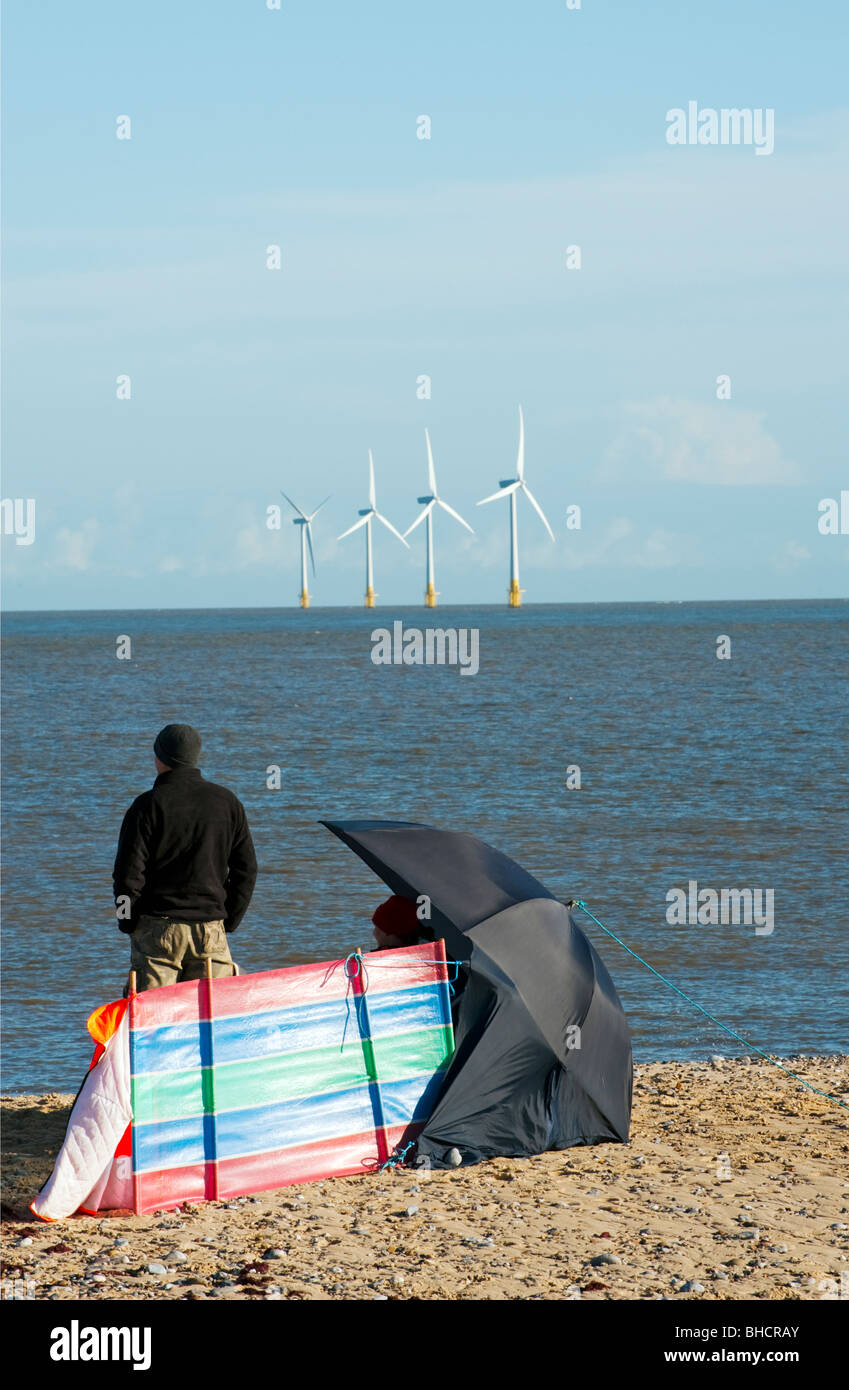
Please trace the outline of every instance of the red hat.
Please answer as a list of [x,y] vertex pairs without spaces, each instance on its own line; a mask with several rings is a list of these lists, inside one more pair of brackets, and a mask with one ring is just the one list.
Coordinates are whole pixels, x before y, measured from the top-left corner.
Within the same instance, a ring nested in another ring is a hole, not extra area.
[[377,907],[372,918],[373,924],[386,935],[402,939],[419,935],[421,924],[417,916],[416,903],[410,899],[397,895],[393,895]]

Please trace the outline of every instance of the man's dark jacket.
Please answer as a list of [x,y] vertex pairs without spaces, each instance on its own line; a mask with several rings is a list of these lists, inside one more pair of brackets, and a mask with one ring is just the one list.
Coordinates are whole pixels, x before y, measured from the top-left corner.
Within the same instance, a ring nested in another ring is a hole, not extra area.
[[151,789],[135,799],[122,823],[113,874],[114,898],[129,898],[130,918],[118,921],[122,931],[132,933],[142,913],[187,922],[224,921],[226,931],[234,931],[250,904],[258,867],[243,805],[229,789],[204,780],[198,768],[183,767],[159,775]]

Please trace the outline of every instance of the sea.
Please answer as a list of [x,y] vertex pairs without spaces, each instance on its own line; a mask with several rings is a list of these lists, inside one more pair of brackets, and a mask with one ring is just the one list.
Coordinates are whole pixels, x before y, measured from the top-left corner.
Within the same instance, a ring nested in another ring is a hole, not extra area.
[[[636,1061],[849,1052],[849,601],[824,601],[415,608],[106,611],[9,613],[3,619],[3,900],[2,961],[4,1093],[76,1091],[91,1056],[84,1020],[95,1007],[120,995],[127,979],[128,941],[115,924],[110,876],[122,816],[154,779],[153,738],[167,722],[189,722],[203,734],[203,776],[232,788],[245,805],[260,864],[256,894],[230,946],[243,972],[339,958],[371,941],[371,913],[387,892],[369,868],[320,824],[322,819],[392,818],[474,833],[516,860],[560,898],[581,899],[618,941],[581,913],[578,919],[610,971],[630,1021]],[[378,628],[405,633],[430,627],[477,633],[478,671],[445,664],[376,663]],[[711,921],[710,891],[759,889],[771,922]],[[674,909],[691,886],[708,892],[701,922]]]

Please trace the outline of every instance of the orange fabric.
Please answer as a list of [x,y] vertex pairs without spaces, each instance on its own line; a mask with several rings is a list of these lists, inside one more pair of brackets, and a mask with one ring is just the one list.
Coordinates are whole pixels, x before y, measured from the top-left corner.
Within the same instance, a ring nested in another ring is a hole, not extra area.
[[115,1032],[119,1026],[128,1006],[128,999],[120,999],[99,1007],[88,1017],[86,1025],[88,1030],[96,1045],[89,1069],[90,1071],[97,1063],[103,1054],[106,1042]]
[[91,1036],[97,1043],[104,1044],[115,1032],[120,1024],[128,1005],[128,1001],[125,997],[98,1007],[89,1017],[86,1026]]
[[[124,998],[99,1007],[88,1017],[86,1026],[96,1044],[89,1070],[96,1066],[105,1049],[105,1044],[114,1034],[119,1026],[128,1006],[128,999]],[[115,1151],[116,1157],[120,1155],[132,1156],[131,1124],[126,1130]]]

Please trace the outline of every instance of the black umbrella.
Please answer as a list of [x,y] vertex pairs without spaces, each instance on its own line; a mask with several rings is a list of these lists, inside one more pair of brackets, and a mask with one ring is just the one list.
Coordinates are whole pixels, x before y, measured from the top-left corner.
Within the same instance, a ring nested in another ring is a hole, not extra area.
[[323,823],[359,855],[395,893],[413,899],[426,895],[431,905],[431,927],[445,939],[448,955],[465,963],[469,978],[459,1003],[455,1027],[456,1047],[439,1098],[417,1141],[417,1154],[436,1166],[447,1165],[449,1151],[456,1148],[466,1164],[497,1155],[519,1156],[607,1140],[628,1141],[632,1090],[631,1036],[618,996],[603,963],[565,905],[515,862],[474,836],[407,822],[365,820]]

